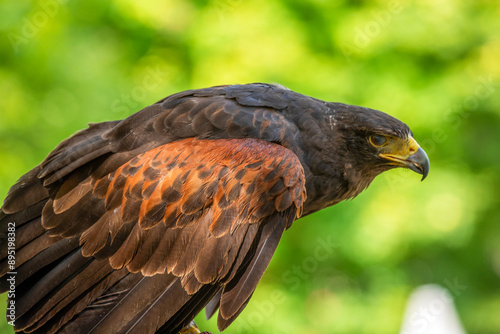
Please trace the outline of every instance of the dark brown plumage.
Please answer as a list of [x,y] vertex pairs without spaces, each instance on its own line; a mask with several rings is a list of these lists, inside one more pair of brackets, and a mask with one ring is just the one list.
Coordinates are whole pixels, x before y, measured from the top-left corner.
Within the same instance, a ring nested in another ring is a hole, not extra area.
[[[243,310],[269,263],[283,232],[298,218],[357,195],[380,173],[393,167],[406,167],[426,176],[430,165],[424,152],[416,145],[408,126],[381,112],[365,108],[321,101],[275,85],[249,84],[187,91],[170,96],[122,121],[93,124],[63,142],[39,165],[25,175],[11,188],[0,213],[0,276],[7,277],[9,271],[16,270],[16,331],[35,333],[174,333],[185,326],[207,305],[208,317],[219,309],[218,328],[223,331]],[[8,223],[16,223],[16,268],[9,267],[7,252]],[[9,290],[9,283],[3,278],[0,284],[1,293]]]

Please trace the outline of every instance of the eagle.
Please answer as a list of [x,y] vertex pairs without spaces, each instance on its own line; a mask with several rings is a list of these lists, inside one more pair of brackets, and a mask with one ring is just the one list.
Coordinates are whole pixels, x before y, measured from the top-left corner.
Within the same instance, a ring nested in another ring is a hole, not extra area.
[[0,212],[0,292],[8,292],[7,319],[18,333],[199,333],[192,319],[205,308],[207,318],[218,312],[217,327],[222,332],[238,317],[247,304],[266,269],[284,232],[297,219],[356,196],[365,189],[378,174],[396,167],[408,168],[426,178],[430,165],[426,153],[420,148],[407,125],[383,112],[363,107],[323,101],[274,84],[254,83],[241,85],[230,85],[184,91],[167,97],[122,120],[91,124],[60,143],[43,162],[21,177],[8,193]]

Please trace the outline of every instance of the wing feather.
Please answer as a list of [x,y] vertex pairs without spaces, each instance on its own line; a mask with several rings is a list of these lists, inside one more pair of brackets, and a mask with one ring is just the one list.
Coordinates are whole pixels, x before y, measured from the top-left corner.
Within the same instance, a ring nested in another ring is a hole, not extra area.
[[[265,100],[259,100],[256,94],[226,98],[231,90],[220,88],[178,94],[147,108],[123,121],[94,124],[61,143],[41,165],[27,174],[11,189],[0,214],[0,242],[5,239],[7,221],[16,220],[20,236],[16,263],[18,286],[28,289],[21,297],[18,330],[41,332],[72,332],[77,328],[97,332],[110,332],[143,330],[168,333],[181,328],[210,301],[209,313],[213,314],[220,305],[220,327],[226,328],[245,306],[270,260],[282,233],[298,215],[305,200],[304,170],[297,156],[282,146],[265,141],[278,141],[290,123],[285,117],[267,109]],[[3,249],[0,255],[0,269],[8,270]],[[263,139],[222,139],[229,135],[236,138],[252,135]]]

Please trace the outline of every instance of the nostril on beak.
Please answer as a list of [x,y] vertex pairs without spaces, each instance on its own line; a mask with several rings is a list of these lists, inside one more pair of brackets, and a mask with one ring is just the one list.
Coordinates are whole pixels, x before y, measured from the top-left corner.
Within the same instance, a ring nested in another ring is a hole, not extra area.
[[411,137],[409,137],[408,145],[409,155],[413,155],[414,154],[418,151],[419,147],[419,146],[415,140]]

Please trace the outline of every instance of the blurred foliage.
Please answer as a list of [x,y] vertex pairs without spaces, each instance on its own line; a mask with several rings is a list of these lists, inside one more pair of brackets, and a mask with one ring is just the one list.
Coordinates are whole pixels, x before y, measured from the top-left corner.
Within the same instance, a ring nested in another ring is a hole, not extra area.
[[[500,155],[500,88],[500,5],[495,0],[391,1],[204,0],[88,1],[65,0],[1,1],[0,42],[0,198],[4,198],[10,186],[23,174],[41,161],[61,140],[90,123],[120,119],[174,92],[214,85],[253,82],[278,82],[296,91],[322,99],[366,106],[387,112],[410,125],[418,142],[429,154],[432,166],[429,178],[420,184],[417,174],[397,169],[383,174],[358,198],[297,221],[285,236],[270,267],[246,310],[227,332],[232,333],[392,333],[399,331],[407,298],[416,286],[433,282],[449,289],[468,333],[500,333],[500,228]],[[208,322],[198,316],[200,327],[217,332],[214,318]],[[1,318],[0,333],[13,331]]]

